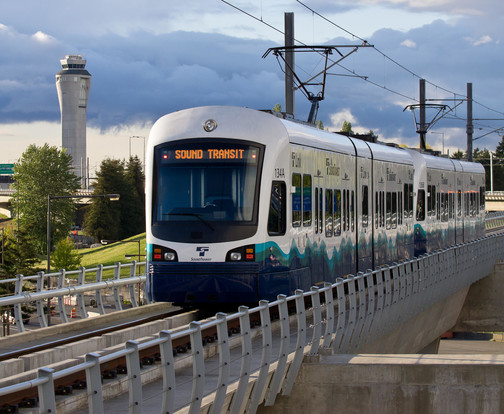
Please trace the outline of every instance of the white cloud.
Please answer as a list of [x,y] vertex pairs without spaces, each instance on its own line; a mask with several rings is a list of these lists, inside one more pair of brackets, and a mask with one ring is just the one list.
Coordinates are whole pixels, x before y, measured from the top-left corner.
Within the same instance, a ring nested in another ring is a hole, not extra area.
[[410,39],[407,39],[402,42],[401,41],[401,45],[409,48],[415,48],[417,46],[415,42],[414,41]]
[[486,35],[482,36],[479,39],[475,40],[469,38],[468,40],[475,46],[479,46],[485,44],[491,43],[492,42],[492,38],[490,36]]
[[37,41],[41,43],[49,43],[54,41],[55,39],[51,36],[41,31],[37,31],[32,37]]

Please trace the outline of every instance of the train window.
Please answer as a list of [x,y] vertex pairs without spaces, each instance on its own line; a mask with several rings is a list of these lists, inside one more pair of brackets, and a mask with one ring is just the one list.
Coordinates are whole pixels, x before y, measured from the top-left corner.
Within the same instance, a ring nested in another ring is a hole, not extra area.
[[303,191],[302,195],[303,199],[302,207],[303,211],[303,224],[306,228],[306,226],[311,226],[312,220],[312,184],[311,186],[312,179],[311,175],[306,175],[306,173],[303,177]]
[[485,209],[485,187],[481,186],[483,187],[480,187],[480,211],[484,211]]
[[436,218],[438,221],[441,220],[441,195],[442,194],[438,193],[436,195],[437,204],[436,202]]
[[397,228],[397,215],[398,211],[397,204],[397,194],[396,192],[392,192],[392,213],[391,217],[392,221],[392,228]]
[[451,220],[454,218],[454,210],[455,212],[454,206],[455,208],[454,199],[455,199],[453,191],[448,194],[448,219]]
[[286,186],[284,182],[280,181],[273,181],[272,185],[268,223],[268,235],[273,236],[284,235],[286,231]]
[[380,218],[380,227],[385,227],[385,193],[386,192],[382,191],[380,193],[380,213],[381,211]]
[[326,189],[325,218],[325,233],[327,237],[332,237],[333,235],[333,190],[330,189]]
[[418,191],[417,197],[416,216],[416,220],[419,221],[424,221],[425,219],[425,190],[421,189],[419,190]]
[[318,218],[319,216],[318,228],[318,232],[321,233],[322,233],[323,229],[323,218],[324,220],[323,211],[323,191],[321,187],[319,190],[319,198],[318,196],[319,207]]
[[334,235],[336,236],[340,236],[341,234],[341,191],[339,190],[334,190]]
[[469,216],[470,207],[469,206],[469,194],[470,193],[466,192],[464,194],[464,216],[467,217]]
[[457,216],[460,217],[462,216],[462,192],[459,188],[459,190],[457,190]]
[[428,216],[435,216],[436,214],[436,187],[432,185],[428,185],[427,202],[427,212]]
[[294,191],[292,194],[292,223],[293,227],[301,227],[302,214],[301,191],[302,187],[301,186],[301,174],[294,173],[292,176],[292,187],[296,189]]
[[376,192],[375,195],[375,228],[378,228],[379,226],[380,209],[379,208],[379,192]]
[[403,221],[403,197],[402,192],[399,192],[397,196],[397,201],[398,205],[397,212],[397,223],[398,225],[402,225]]
[[446,222],[448,221],[449,211],[448,193],[441,193],[440,195],[441,205],[440,209],[441,211],[441,221]]
[[409,183],[411,184],[404,184],[404,195],[403,200],[404,200],[403,204],[404,212],[404,218],[412,218],[413,216],[413,184]]
[[368,207],[369,202],[368,195],[368,186],[363,184],[362,189],[362,227],[368,227],[369,205]]
[[352,189],[351,194],[350,204],[351,218],[351,230],[352,232],[356,229],[354,227],[355,221],[355,205],[354,196],[354,192]]
[[392,225],[392,196],[391,192],[387,192],[386,195],[386,229],[391,229]]

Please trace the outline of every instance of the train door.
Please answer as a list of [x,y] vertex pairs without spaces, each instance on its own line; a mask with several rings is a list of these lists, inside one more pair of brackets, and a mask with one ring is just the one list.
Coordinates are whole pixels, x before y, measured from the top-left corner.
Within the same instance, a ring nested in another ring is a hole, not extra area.
[[372,189],[371,172],[372,162],[370,158],[363,158],[359,157],[357,160],[357,178],[356,193],[357,197],[356,206],[357,213],[356,222],[357,267],[359,271],[365,271],[373,268],[373,244],[372,201]]

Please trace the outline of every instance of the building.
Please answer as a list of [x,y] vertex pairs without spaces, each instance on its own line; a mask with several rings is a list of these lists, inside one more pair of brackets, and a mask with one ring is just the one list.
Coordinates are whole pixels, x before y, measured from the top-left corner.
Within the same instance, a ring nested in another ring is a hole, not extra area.
[[74,173],[81,178],[81,187],[85,188],[87,184],[86,176],[87,178],[88,165],[86,153],[86,113],[91,81],[91,75],[85,68],[86,62],[81,55],[66,55],[64,59],[60,60],[62,66],[62,70],[56,74],[56,83],[61,113],[62,135],[62,147],[67,149],[73,160],[72,164]]

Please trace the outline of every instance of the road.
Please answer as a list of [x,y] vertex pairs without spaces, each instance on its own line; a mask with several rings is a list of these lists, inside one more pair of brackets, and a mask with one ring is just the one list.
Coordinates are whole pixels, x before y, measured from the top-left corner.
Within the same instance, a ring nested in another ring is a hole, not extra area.
[[453,339],[442,339],[440,343],[439,354],[504,354],[504,345],[503,336],[500,334],[455,334]]

